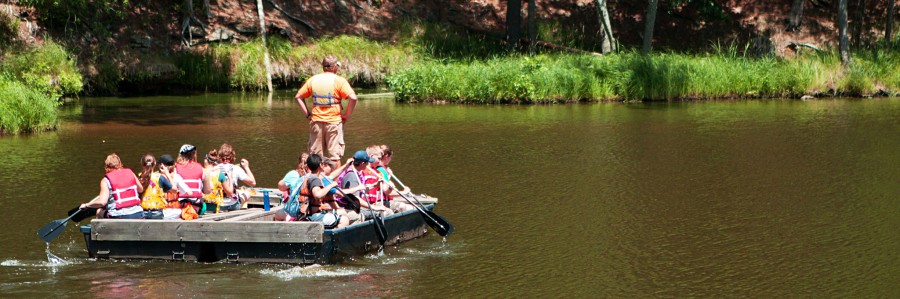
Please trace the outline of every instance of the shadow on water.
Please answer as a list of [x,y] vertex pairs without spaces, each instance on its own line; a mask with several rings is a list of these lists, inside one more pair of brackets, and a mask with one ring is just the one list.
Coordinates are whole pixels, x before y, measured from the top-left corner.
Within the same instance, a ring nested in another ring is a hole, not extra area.
[[171,109],[171,107],[120,107],[116,108],[98,107],[92,108],[83,108],[83,112],[79,121],[85,124],[97,124],[114,123],[144,126],[181,125],[194,125],[207,123],[206,117],[202,118],[197,117],[197,113],[206,116],[220,114],[225,114],[209,108],[200,108],[188,114],[183,111]]

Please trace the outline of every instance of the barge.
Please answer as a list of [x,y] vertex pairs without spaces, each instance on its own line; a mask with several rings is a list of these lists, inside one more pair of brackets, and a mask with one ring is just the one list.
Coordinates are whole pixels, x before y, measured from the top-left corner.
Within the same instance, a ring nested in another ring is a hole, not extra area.
[[[157,220],[93,219],[89,225],[81,226],[89,257],[99,259],[135,259],[216,262],[230,262],[312,264],[333,264],[349,257],[377,251],[381,246],[372,219],[341,228],[327,229],[320,222],[293,222],[273,221],[275,214],[282,206],[271,207],[268,212],[263,208],[252,207],[259,202],[251,199],[251,208],[224,213],[202,215],[199,219],[186,221],[182,220]],[[423,236],[428,232],[428,223],[417,209],[382,217],[387,234],[385,245],[392,245]],[[417,196],[425,211],[432,211],[438,201],[434,198]]]

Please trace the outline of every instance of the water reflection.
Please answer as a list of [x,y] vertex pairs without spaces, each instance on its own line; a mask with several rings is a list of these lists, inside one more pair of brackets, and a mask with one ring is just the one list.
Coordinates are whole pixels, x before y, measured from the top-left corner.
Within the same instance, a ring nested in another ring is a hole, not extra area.
[[0,237],[7,241],[0,249],[2,290],[19,296],[46,297],[61,294],[83,298],[111,291],[99,281],[115,280],[114,286],[148,297],[168,297],[171,290],[201,296],[282,296],[287,287],[312,297],[559,297],[708,297],[825,295],[831,297],[892,297],[900,268],[895,266],[900,207],[894,200],[900,192],[900,151],[900,100],[732,101],[698,103],[605,104],[534,106],[396,104],[385,100],[362,100],[346,128],[348,152],[375,143],[390,143],[396,157],[391,167],[413,189],[441,199],[437,211],[459,229],[447,240],[431,233],[427,237],[384,249],[383,255],[357,257],[339,265],[311,266],[127,262],[111,263],[85,260],[81,234],[70,227],[49,249],[71,263],[54,274],[33,270],[31,264],[48,265],[34,230],[96,194],[97,181],[102,175],[102,157],[116,151],[134,168],[142,153],[173,154],[182,143],[191,143],[205,150],[229,141],[240,157],[250,160],[259,184],[271,186],[296,164],[296,155],[306,144],[306,126],[289,91],[271,97],[247,94],[155,98],[89,99],[65,112],[59,132],[0,139],[2,201],[0,207],[8,211]]

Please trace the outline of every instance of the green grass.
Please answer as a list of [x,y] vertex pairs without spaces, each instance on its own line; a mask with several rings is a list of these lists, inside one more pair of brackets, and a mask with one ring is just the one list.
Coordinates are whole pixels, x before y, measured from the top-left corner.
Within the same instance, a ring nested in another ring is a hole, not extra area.
[[58,101],[46,94],[25,85],[11,78],[7,75],[0,75],[0,135],[11,135],[28,132],[36,132],[54,129],[58,122],[57,117],[58,113],[57,109]]
[[65,95],[73,95],[81,92],[83,87],[82,76],[77,68],[73,57],[60,45],[48,39],[42,46],[30,48],[18,53],[10,52],[0,65],[0,70],[8,73],[26,86],[47,94],[55,99]]
[[[273,71],[273,80],[278,86],[298,87],[306,78],[321,72],[321,60],[328,54],[336,55],[343,66],[340,73],[355,85],[374,86],[384,83],[386,75],[413,62],[414,58],[409,54],[410,50],[402,46],[387,44],[353,36],[327,37],[306,45],[293,45],[288,41],[277,37],[269,39],[268,45]],[[219,45],[210,50],[230,59],[230,69],[225,70],[231,87],[244,90],[265,88],[265,73],[263,49],[261,39],[235,45]]]
[[2,59],[0,63],[0,135],[4,135],[43,131],[55,128],[58,122],[58,112],[59,98],[64,95],[74,95],[82,91],[82,77],[75,65],[74,61],[65,49],[52,41],[48,40],[40,47],[24,49],[18,49],[1,54]]
[[645,56],[631,51],[616,55],[598,56],[567,54],[546,54],[533,56],[515,55],[482,60],[441,61],[435,60],[423,60],[390,76],[388,82],[400,101],[447,101],[469,103],[535,103],[609,100],[614,99],[637,100],[667,100],[741,98],[795,98],[805,95],[840,95],[865,96],[881,93],[893,94],[900,90],[900,55],[885,53],[869,54],[862,52],[854,53],[854,61],[848,69],[843,69],[836,55],[828,53],[803,55],[793,59],[745,57],[733,49],[703,54],[661,53]]

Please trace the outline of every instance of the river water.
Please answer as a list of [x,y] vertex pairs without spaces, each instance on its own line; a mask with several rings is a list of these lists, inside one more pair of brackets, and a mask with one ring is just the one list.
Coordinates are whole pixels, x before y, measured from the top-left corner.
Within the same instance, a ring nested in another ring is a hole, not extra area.
[[73,224],[47,248],[34,231],[96,195],[106,153],[120,153],[128,167],[137,168],[142,153],[174,154],[183,142],[197,145],[202,153],[225,142],[233,144],[239,157],[248,159],[260,185],[273,187],[283,174],[295,166],[296,156],[306,146],[306,125],[290,94],[278,93],[271,101],[252,94],[217,94],[186,97],[90,98],[64,108],[59,131],[30,136],[0,138],[0,210],[4,211],[0,236],[0,297],[301,297],[676,297],[899,297],[900,288],[900,99],[795,101],[789,100],[630,104],[617,103],[539,106],[472,106],[393,103],[389,98],[364,98],[346,128],[348,154],[374,143],[388,143],[395,149],[394,171],[412,190],[440,198],[436,212],[451,221],[458,230],[446,240],[434,234],[336,265],[310,266],[175,262],[106,262],[87,259],[82,237]]

